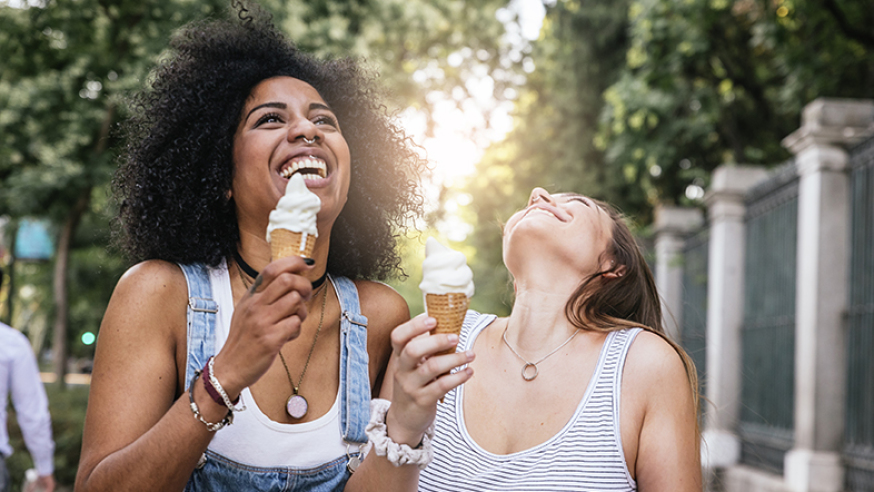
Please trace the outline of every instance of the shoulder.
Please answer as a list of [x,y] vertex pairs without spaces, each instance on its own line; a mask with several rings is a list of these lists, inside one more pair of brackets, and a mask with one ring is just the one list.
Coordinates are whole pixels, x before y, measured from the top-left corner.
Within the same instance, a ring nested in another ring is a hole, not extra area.
[[161,260],[147,260],[131,267],[124,273],[117,284],[116,289],[125,292],[130,289],[135,290],[141,293],[162,294],[169,290],[179,290],[179,288],[187,288],[184,275],[180,267],[176,264]]
[[180,314],[184,316],[188,296],[187,284],[184,274],[178,265],[160,260],[149,260],[137,264],[126,271],[119,280],[113,293],[107,311],[107,316],[117,315],[130,321],[114,325],[120,329],[126,326],[133,328],[148,324],[155,326],[168,326],[166,320]]
[[646,406],[654,402],[666,403],[665,398],[674,399],[691,393],[689,379],[683,358],[675,347],[660,335],[643,329],[637,335],[628,351],[623,377],[623,387],[645,398]]
[[187,324],[186,317],[188,297],[185,277],[178,265],[160,260],[149,260],[133,266],[122,275],[110,299],[98,334],[92,383],[108,380],[118,383],[117,378],[124,374],[129,377],[131,371],[163,377],[175,387],[178,350],[185,348]]
[[3,323],[0,323],[0,338],[4,345],[20,347],[20,346],[29,345],[28,337],[21,332]]
[[31,347],[28,337],[21,332],[7,325],[0,323],[0,361],[5,360],[12,360],[21,358],[22,356],[31,354]]
[[685,369],[682,358],[675,347],[659,334],[646,330],[642,330],[635,337],[629,349],[626,364],[626,373],[630,370],[635,372],[635,376],[642,378],[667,378],[681,376],[685,379]]
[[355,281],[359,294],[362,314],[368,317],[369,328],[386,328],[390,330],[410,319],[409,307],[403,297],[392,287],[383,283],[364,280]]

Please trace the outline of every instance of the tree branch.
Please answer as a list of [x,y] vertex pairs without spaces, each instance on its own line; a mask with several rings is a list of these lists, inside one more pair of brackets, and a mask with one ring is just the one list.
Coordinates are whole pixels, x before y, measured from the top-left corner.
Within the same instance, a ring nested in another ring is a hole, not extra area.
[[831,13],[840,28],[847,37],[863,44],[870,48],[874,48],[874,33],[865,31],[852,26],[844,13],[835,0],[822,0],[823,5],[828,12]]

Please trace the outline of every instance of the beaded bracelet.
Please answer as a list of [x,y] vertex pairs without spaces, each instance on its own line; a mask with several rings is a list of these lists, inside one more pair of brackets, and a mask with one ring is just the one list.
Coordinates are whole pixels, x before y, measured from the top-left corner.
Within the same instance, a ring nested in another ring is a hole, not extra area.
[[205,425],[208,431],[215,432],[228,425],[233,424],[233,411],[229,412],[220,422],[212,423],[204,419],[200,412],[193,395],[194,387],[197,381],[201,376],[201,371],[196,371],[194,376],[189,386],[188,395],[189,395],[190,407],[194,415],[194,417]]
[[405,444],[399,444],[393,441],[387,434],[387,427],[385,423],[385,418],[391,402],[384,399],[371,399],[371,418],[366,428],[366,432],[373,450],[378,456],[385,456],[388,461],[395,466],[414,464],[422,471],[431,461],[433,454],[431,441],[434,434],[434,425],[433,421],[425,432],[422,442],[415,449]]
[[[241,395],[234,401],[232,402],[227,394],[214,374],[214,361],[215,357],[211,356],[208,361],[207,365],[205,369],[210,383],[220,396],[223,403],[231,412],[240,412],[246,410],[246,406],[242,401]],[[240,407],[235,406],[239,403]]]

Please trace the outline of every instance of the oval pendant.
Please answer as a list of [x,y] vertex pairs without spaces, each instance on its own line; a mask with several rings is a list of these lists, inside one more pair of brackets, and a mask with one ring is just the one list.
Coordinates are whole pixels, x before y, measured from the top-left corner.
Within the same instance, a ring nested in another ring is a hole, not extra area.
[[[536,365],[532,363],[526,363],[522,369],[522,377],[527,381],[531,381],[536,378],[538,374],[538,370]],[[533,367],[533,373],[528,369]]]
[[286,406],[287,413],[293,418],[299,419],[305,416],[308,409],[308,402],[304,397],[296,394],[293,394],[288,400]]

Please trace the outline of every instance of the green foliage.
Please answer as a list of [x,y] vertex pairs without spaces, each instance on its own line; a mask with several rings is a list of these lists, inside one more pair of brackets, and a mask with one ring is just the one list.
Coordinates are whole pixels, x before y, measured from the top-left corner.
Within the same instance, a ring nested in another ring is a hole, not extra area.
[[551,192],[574,191],[622,205],[626,203],[626,187],[612,185],[607,179],[601,152],[592,142],[598,125],[598,116],[603,106],[601,92],[615,81],[625,55],[627,1],[603,2],[592,0],[559,2],[548,10],[540,38],[534,43],[530,55],[536,66],[518,96],[514,118],[515,127],[505,140],[490,147],[464,190],[474,198],[469,212],[475,231],[466,241],[477,252],[472,266],[477,286],[476,300],[486,299],[489,313],[507,314],[512,303],[512,283],[502,263],[501,246],[501,225],[517,210],[525,206],[530,192],[537,185]]
[[[89,356],[91,350],[77,342],[83,331],[95,331],[124,262],[115,251],[108,250],[110,204],[108,197],[109,183],[115,164],[118,135],[113,131],[119,119],[124,117],[124,98],[134,89],[139,89],[165,47],[172,32],[186,21],[215,13],[228,5],[222,1],[179,0],[160,2],[107,2],[96,0],[51,0],[42,8],[20,9],[0,6],[0,56],[4,60],[0,77],[0,214],[14,218],[33,216],[51,219],[57,232],[66,224],[72,225],[70,268],[54,281],[65,278],[70,288],[67,313],[57,313],[73,327],[66,335],[75,356]],[[44,319],[57,300],[46,295],[38,306],[37,319]],[[29,284],[24,275],[16,286],[34,285],[41,293],[48,285]],[[22,305],[26,314],[30,308]]]
[[[52,422],[53,437],[55,442],[55,477],[59,487],[64,487],[71,491],[76,475],[81,447],[83,426],[88,398],[88,386],[73,386],[61,392],[56,385],[46,385]],[[20,490],[25,470],[34,466],[26,447],[11,404],[8,419],[8,426],[10,437],[10,443],[15,452],[7,461],[13,483],[12,490]]]
[[613,180],[634,185],[635,195],[630,197],[632,209],[646,210],[658,203],[688,203],[683,194],[689,184],[703,185],[713,168],[724,163],[775,165],[790,157],[779,142],[799,125],[801,108],[816,97],[871,97],[874,93],[874,37],[870,29],[874,13],[864,2],[789,0],[758,2],[751,0],[634,0],[629,9],[630,42],[625,67],[619,80],[604,93],[606,104],[596,142],[604,151]]
[[[458,103],[470,96],[468,80],[471,76],[490,75],[494,82],[493,93],[497,100],[503,100],[504,89],[512,85],[514,71],[500,60],[506,58],[508,48],[502,41],[505,27],[496,19],[495,12],[506,4],[506,0],[476,0],[463,2],[456,0],[355,0],[340,2],[332,0],[290,0],[283,5],[281,25],[300,48],[328,58],[352,56],[362,59],[379,72],[384,85],[393,95],[394,110],[410,107],[423,110],[431,125],[434,102],[446,100],[449,93],[454,95],[449,99]],[[457,55],[458,61],[449,62],[452,54]]]
[[778,165],[790,156],[780,141],[799,126],[801,108],[816,97],[874,98],[874,13],[869,3],[832,0],[626,0],[611,2],[588,0],[558,0],[548,10],[541,35],[530,54],[536,65],[516,101],[515,128],[504,141],[490,147],[465,189],[474,199],[469,211],[474,218],[474,233],[467,242],[475,248],[474,268],[478,295],[490,296],[499,308],[509,291],[501,264],[499,223],[523,205],[534,185],[553,191],[574,191],[611,202],[632,218],[633,228],[650,222],[656,204],[700,205],[699,197],[687,198],[687,186],[707,187],[711,170],[723,163]]

